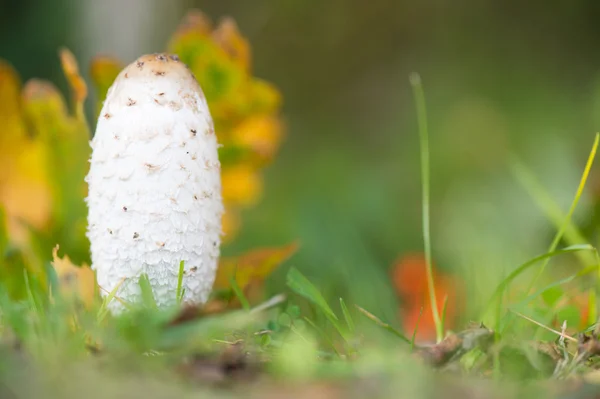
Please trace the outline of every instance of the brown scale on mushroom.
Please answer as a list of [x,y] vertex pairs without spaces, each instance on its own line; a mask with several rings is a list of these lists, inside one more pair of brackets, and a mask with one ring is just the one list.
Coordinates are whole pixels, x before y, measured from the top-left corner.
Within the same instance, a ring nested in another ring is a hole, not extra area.
[[[192,88],[196,88],[192,91],[198,92],[202,96],[202,91],[199,87],[198,83],[195,78],[191,75],[185,64],[180,62],[178,56],[172,54],[158,53],[143,56],[138,58],[135,63],[129,66],[124,73],[131,79],[138,77],[164,76],[168,73],[174,79],[176,79],[183,83],[183,85]],[[196,99],[187,98],[186,101],[193,101]],[[169,62],[171,60],[176,62]]]

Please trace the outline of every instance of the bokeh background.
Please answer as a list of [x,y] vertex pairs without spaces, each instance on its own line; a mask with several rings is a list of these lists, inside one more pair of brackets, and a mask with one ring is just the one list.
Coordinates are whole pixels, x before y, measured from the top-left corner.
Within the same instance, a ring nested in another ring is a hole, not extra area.
[[[67,91],[56,50],[63,45],[72,49],[85,75],[92,56],[105,53],[129,62],[144,53],[162,51],[189,7],[199,8],[214,19],[232,16],[252,45],[254,74],[275,84],[283,94],[286,139],[274,163],[266,171],[265,190],[258,205],[243,212],[242,230],[236,239],[222,250],[229,255],[257,247],[282,245],[298,239],[302,249],[286,264],[298,267],[331,298],[342,296],[397,324],[402,301],[390,272],[403,255],[422,252],[420,172],[416,116],[408,76],[416,70],[423,78],[430,124],[432,167],[432,235],[435,263],[440,271],[460,278],[467,315],[475,314],[482,298],[488,297],[491,286],[521,262],[545,250],[554,234],[553,226],[515,178],[507,164],[516,157],[529,167],[565,212],[572,199],[596,130],[600,130],[600,4],[593,0],[573,0],[566,2],[467,0],[370,0],[255,0],[251,1],[131,0],[0,0],[0,56],[12,63],[24,80],[34,77],[49,79]],[[575,216],[593,240],[594,168],[591,183]],[[286,266],[269,279],[270,290],[277,291],[285,277]],[[94,113],[93,95],[86,105],[90,117]]]

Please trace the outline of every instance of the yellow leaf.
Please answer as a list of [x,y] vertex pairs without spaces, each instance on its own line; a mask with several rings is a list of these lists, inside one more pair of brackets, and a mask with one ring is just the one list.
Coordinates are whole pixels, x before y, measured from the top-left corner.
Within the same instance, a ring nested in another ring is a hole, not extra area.
[[253,154],[253,161],[263,164],[272,160],[281,143],[282,135],[282,123],[279,118],[268,115],[261,115],[247,118],[234,129],[231,134],[231,140],[235,145],[247,148],[251,150]]
[[[45,171],[48,182],[52,188],[52,193],[54,200],[54,221],[69,229],[73,229],[78,222],[85,217],[85,205],[83,199],[86,193],[84,178],[88,167],[89,149],[89,134],[86,126],[68,114],[63,98],[55,87],[50,83],[35,79],[28,82],[23,91],[23,103],[25,116],[32,131],[36,145],[42,145],[47,153],[44,159],[45,163],[37,167]],[[72,247],[68,246],[68,252],[74,251]],[[67,246],[67,242],[60,243]]]
[[58,245],[53,250],[53,258],[52,265],[56,272],[58,279],[59,289],[62,295],[66,297],[76,297],[80,299],[86,307],[90,308],[96,297],[96,282],[95,275],[91,268],[85,264],[79,267],[73,264],[66,254],[62,259],[58,255]]
[[6,145],[10,145],[12,141],[18,140],[25,136],[25,130],[21,120],[20,97],[20,83],[18,75],[10,65],[4,61],[0,59],[0,121],[2,128],[2,132],[0,135],[0,154],[4,155],[4,151],[6,151]]
[[239,212],[235,208],[227,207],[222,217],[222,221],[223,239],[224,242],[230,242],[235,236],[239,230],[241,224]]
[[5,209],[11,237],[19,242],[25,237],[24,222],[37,228],[45,226],[49,220],[51,207],[50,194],[50,188],[47,182],[44,165],[46,161],[46,151],[43,145],[35,142],[28,135],[24,121],[21,103],[19,79],[15,71],[6,63],[0,60],[0,125],[2,129],[0,136],[0,203]]
[[79,119],[83,120],[84,116],[83,109],[83,103],[87,95],[87,86],[84,80],[79,73],[79,68],[75,58],[71,51],[65,48],[62,48],[59,53],[63,70],[71,88],[75,109],[75,113]]
[[262,178],[250,165],[244,164],[240,164],[227,168],[222,171],[222,191],[223,199],[226,204],[246,206],[250,206],[257,202],[262,191]]
[[230,288],[230,280],[234,277],[239,287],[243,290],[253,281],[263,281],[281,264],[292,256],[297,250],[299,246],[298,243],[293,243],[286,246],[278,248],[266,248],[254,250],[236,258],[221,258],[214,286],[213,289],[225,289]]
[[212,33],[214,41],[222,48],[235,63],[240,65],[243,70],[248,71],[250,66],[251,60],[249,45],[246,39],[239,32],[236,22],[231,18],[228,17],[223,19],[217,28]]

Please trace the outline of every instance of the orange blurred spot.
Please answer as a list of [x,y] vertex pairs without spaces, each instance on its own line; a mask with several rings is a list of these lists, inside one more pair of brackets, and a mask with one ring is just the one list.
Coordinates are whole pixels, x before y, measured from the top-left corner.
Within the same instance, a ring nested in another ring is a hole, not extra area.
[[[419,322],[416,336],[419,341],[435,340],[436,334],[428,289],[425,258],[423,253],[411,253],[403,256],[395,264],[392,269],[391,274],[393,285],[402,302],[399,313],[405,333],[410,336]],[[445,298],[447,298],[445,321],[445,328],[452,328],[459,310],[460,283],[456,277],[441,272],[435,269],[435,265],[432,265],[438,311],[441,318]]]

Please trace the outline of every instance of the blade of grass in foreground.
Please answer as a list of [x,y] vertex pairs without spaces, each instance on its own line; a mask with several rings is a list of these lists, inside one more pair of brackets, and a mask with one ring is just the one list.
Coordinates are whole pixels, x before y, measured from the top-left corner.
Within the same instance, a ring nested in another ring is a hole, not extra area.
[[310,301],[323,311],[328,318],[337,321],[338,319],[334,312],[329,306],[324,298],[317,288],[299,271],[295,268],[291,268],[287,275],[287,284],[294,292]]
[[421,306],[420,312],[415,325],[411,339],[410,344],[410,350],[412,351],[414,349],[416,337],[423,312],[423,308]]
[[111,300],[117,299],[116,294],[121,286],[125,282],[125,278],[122,278],[118,284],[114,287],[104,299],[99,310],[97,314],[97,321],[100,322],[105,318],[108,313],[108,305],[113,301]]
[[236,278],[235,280],[235,275],[232,275],[230,279],[230,284],[233,291],[245,311],[250,311],[250,306],[249,302],[243,292],[243,291],[238,284]]
[[365,316],[379,326],[395,335],[408,344],[411,345],[411,341],[405,336],[397,330],[387,323],[386,323],[374,315],[363,308],[357,305],[354,306]]
[[426,273],[432,313],[436,331],[437,343],[443,339],[444,327],[438,311],[432,268],[431,243],[430,230],[430,196],[429,141],[425,98],[420,75],[416,73],[412,73],[409,79],[413,92],[417,114],[420,143],[422,186],[422,217],[424,249],[426,264]]
[[[594,160],[599,142],[600,138],[600,134],[596,133],[593,145],[581,178],[575,195],[568,212],[565,218],[557,232],[547,252],[553,252],[556,248],[569,224],[582,194]],[[544,262],[531,282],[527,291],[528,294],[535,285],[543,273],[549,261],[548,257]]]
[[348,343],[349,335],[341,325],[338,318],[328,304],[320,292],[302,273],[295,268],[291,268],[287,275],[287,286],[299,295],[307,299],[319,308],[324,314],[328,320],[334,327],[343,339]]
[[184,266],[185,262],[181,259],[179,266],[178,279],[176,291],[176,300],[178,304],[181,304],[183,297],[182,287],[184,271]]
[[[512,305],[508,310],[521,310],[524,312],[529,303],[546,292],[552,289],[571,282],[576,279],[586,275],[597,271],[600,265],[592,265],[580,270],[576,273],[562,279],[554,282],[538,290],[525,298],[516,304]],[[499,325],[497,329],[501,334],[508,329],[513,319],[512,314],[507,314],[499,321]]]
[[[511,171],[516,180],[520,183],[541,210],[558,231],[565,221],[566,217],[564,213],[543,185],[537,179],[530,169],[515,157],[513,157],[510,166]],[[564,237],[567,245],[573,245],[587,243],[589,242],[573,222],[570,220],[565,224]],[[576,255],[584,266],[594,263],[596,260],[592,253],[585,252],[578,252]]]
[[576,245],[546,253],[533,258],[522,264],[514,270],[504,279],[500,283],[495,290],[487,304],[484,308],[483,314],[486,314],[494,303],[498,300],[505,291],[511,282],[520,275],[532,267],[540,262],[561,254],[572,253],[580,251],[595,251],[594,247],[588,244]]
[[143,273],[139,279],[139,284],[141,291],[141,296],[143,304],[147,307],[151,309],[156,309],[158,308],[150,282],[148,278],[147,274]]
[[339,298],[340,302],[340,306],[348,327],[348,329],[351,334],[354,333],[355,328],[353,319],[352,318],[346,305],[343,299],[341,297]]

